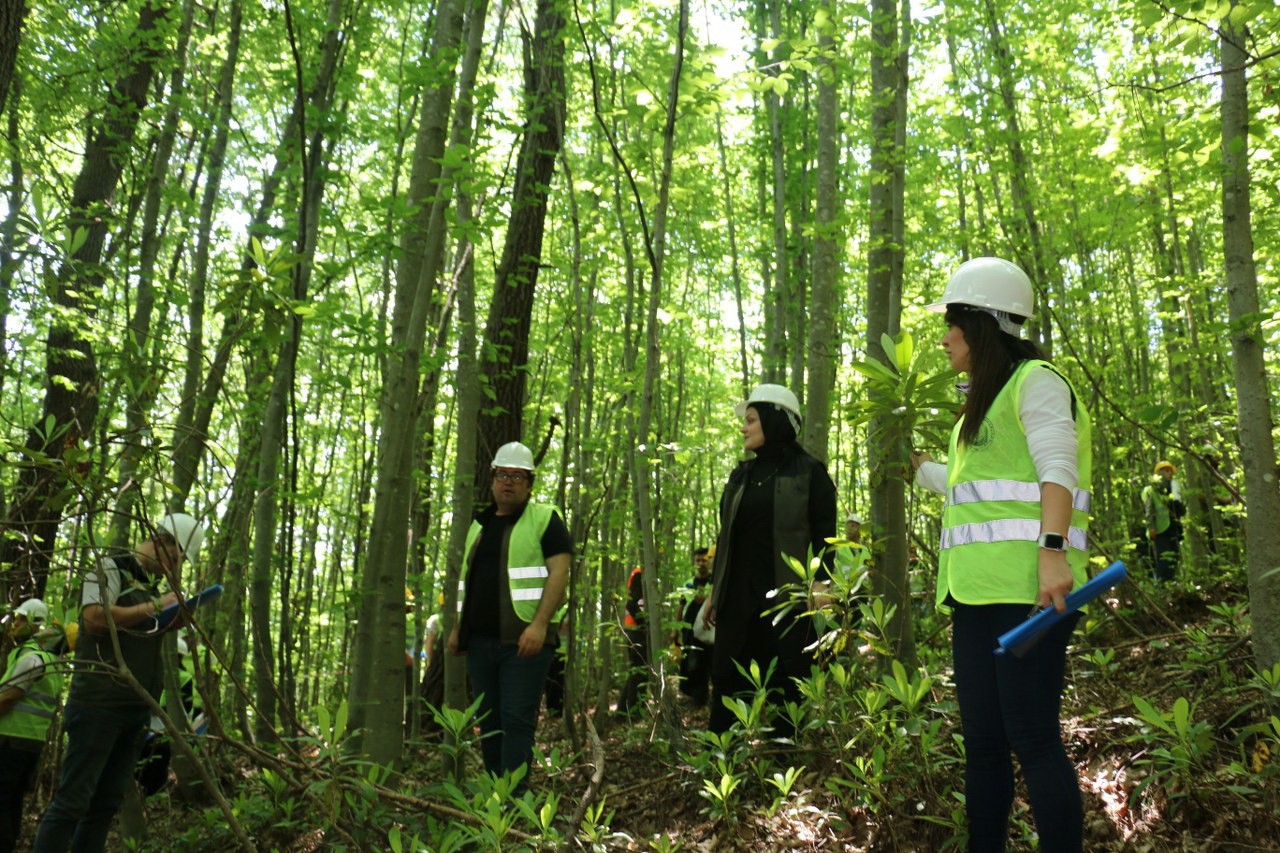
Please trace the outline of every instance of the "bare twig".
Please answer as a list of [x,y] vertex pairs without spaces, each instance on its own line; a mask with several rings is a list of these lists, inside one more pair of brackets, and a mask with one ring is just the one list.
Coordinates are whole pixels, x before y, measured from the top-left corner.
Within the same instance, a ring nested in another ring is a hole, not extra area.
[[[571,831],[575,831],[581,824],[588,808],[598,794],[604,777],[605,759],[603,747],[599,736],[589,715],[584,714],[583,718],[588,737],[592,747],[592,758],[594,769],[589,783],[571,819]],[[645,784],[653,784],[653,780],[647,780]]]

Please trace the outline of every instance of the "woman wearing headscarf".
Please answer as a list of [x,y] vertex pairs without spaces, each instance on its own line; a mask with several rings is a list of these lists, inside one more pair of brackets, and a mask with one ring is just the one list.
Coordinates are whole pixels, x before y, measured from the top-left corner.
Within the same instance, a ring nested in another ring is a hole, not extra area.
[[1027,619],[1029,606],[1065,609],[1064,596],[1087,579],[1087,531],[1091,476],[1091,422],[1068,382],[1020,332],[1033,310],[1032,283],[1018,266],[997,258],[976,258],[958,267],[932,311],[944,312],[948,330],[940,342],[955,370],[968,374],[966,400],[952,435],[945,467],[923,453],[913,454],[918,484],[945,493],[936,604],[951,612],[955,686],[965,743],[965,795],[970,851],[1005,851],[1015,788],[1011,752],[1018,756],[1042,851],[1081,851],[1084,813],[1076,773],[1063,745],[1059,719],[1067,644],[1079,613],[1056,624],[1022,657],[994,654],[998,636]]
[[[711,674],[713,691],[708,729],[721,734],[737,719],[722,701],[725,697],[751,693],[751,685],[737,670],[756,660],[763,674],[774,660],[777,664],[769,687],[780,692],[783,701],[801,699],[795,679],[807,677],[812,660],[813,627],[802,606],[778,610],[785,599],[778,590],[799,579],[784,558],[791,557],[803,563],[829,546],[826,540],[837,535],[836,491],[824,465],[799,445],[800,411],[796,395],[781,385],[763,384],[735,409],[742,422],[743,449],[751,455],[733,471],[722,494],[709,620],[716,628]],[[827,552],[818,571],[814,591],[828,580],[833,557]],[[784,720],[774,724],[775,733],[789,738],[795,734]]]

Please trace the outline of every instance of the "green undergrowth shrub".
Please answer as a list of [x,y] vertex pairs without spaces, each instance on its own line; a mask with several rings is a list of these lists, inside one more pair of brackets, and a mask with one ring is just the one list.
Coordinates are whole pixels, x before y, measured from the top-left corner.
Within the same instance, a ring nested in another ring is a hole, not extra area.
[[[736,720],[727,733],[694,732],[691,750],[683,757],[698,777],[705,816],[731,825],[747,819],[770,821],[781,809],[824,809],[835,830],[855,832],[854,824],[874,822],[884,827],[916,823],[915,838],[928,833],[943,843],[964,843],[963,802],[951,782],[961,776],[962,747],[944,718],[955,706],[938,700],[931,664],[911,670],[889,656],[885,629],[895,612],[862,591],[865,574],[859,571],[833,578],[827,601],[817,610],[808,595],[816,561],[794,567],[800,579],[775,609],[780,614],[793,607],[815,616],[821,632],[814,648],[819,662],[799,685],[803,701],[777,703],[768,691],[772,666],[739,668],[754,689],[750,696],[724,699]],[[777,734],[794,729],[794,742]]]
[[[556,849],[567,843],[566,816],[560,813],[560,795],[553,791],[517,791],[526,771],[495,778],[482,772],[448,777],[441,769],[437,757],[448,753],[460,768],[477,749],[476,718],[479,702],[466,709],[435,710],[436,717],[446,734],[433,766],[409,768],[398,776],[351,753],[345,701],[334,714],[318,708],[317,733],[294,740],[296,752],[308,757],[307,770],[262,768],[241,776],[229,798],[234,815],[260,849],[392,850],[396,853]],[[150,849],[219,850],[236,848],[237,841],[219,808],[205,808],[196,821],[185,821],[180,832],[144,846]],[[607,832],[608,815],[600,808],[584,819],[584,834]],[[554,753],[535,757],[551,769],[572,764],[574,757]]]

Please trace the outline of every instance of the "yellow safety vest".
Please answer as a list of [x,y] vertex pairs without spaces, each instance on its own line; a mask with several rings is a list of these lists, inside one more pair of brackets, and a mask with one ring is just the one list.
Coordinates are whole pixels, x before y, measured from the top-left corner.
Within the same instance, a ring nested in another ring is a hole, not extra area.
[[[1040,485],[1019,413],[1022,384],[1033,369],[1055,369],[1044,360],[1023,361],[996,397],[973,444],[958,442],[963,417],[952,431],[948,460],[948,488],[943,517],[936,602],[943,607],[948,596],[964,604],[1034,603],[1039,591],[1037,540],[1041,531]],[[1063,531],[1068,543],[1068,559],[1078,587],[1087,580],[1087,529],[1091,498],[1091,424],[1086,410],[1076,407],[1078,485],[1073,493],[1070,530]]]
[[[528,503],[512,529],[505,555],[505,565],[511,600],[516,616],[525,623],[531,622],[535,615],[549,574],[541,546],[541,540],[553,516],[558,513],[558,509],[551,505]],[[466,582],[479,538],[483,528],[478,521],[473,521],[467,535],[464,551],[465,556],[458,583],[457,613],[462,614],[466,590]]]
[[1,688],[10,681],[20,660],[31,654],[38,655],[45,664],[40,678],[26,688],[21,699],[0,720],[0,735],[43,742],[56,711],[64,680],[62,675],[51,664],[57,660],[57,655],[41,649],[32,641],[28,641],[13,652],[4,678],[0,683]]

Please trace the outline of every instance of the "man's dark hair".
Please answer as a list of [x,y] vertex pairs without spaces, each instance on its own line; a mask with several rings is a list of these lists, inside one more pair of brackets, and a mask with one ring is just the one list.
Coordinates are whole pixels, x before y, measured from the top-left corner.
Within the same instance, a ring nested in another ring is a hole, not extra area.
[[709,547],[704,546],[700,547],[694,548],[692,552],[694,557],[703,556],[707,555],[709,552]]

